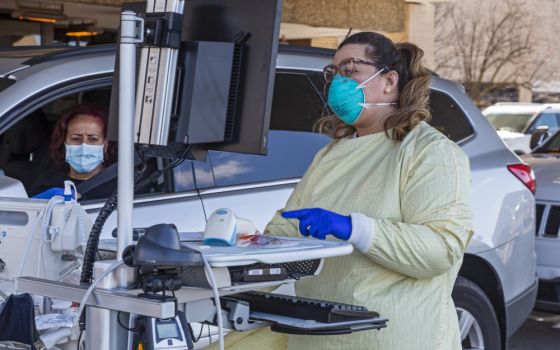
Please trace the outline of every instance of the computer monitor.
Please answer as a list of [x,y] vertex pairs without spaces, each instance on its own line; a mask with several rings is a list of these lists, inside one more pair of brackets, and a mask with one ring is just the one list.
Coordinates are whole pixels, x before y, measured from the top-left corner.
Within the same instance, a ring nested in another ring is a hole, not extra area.
[[[173,146],[181,143],[200,144],[204,149],[256,154],[267,154],[267,139],[272,103],[275,69],[281,13],[282,0],[190,0],[185,2],[183,14],[182,43],[179,53],[177,77],[169,133],[169,145]],[[221,115],[216,116],[214,111],[223,112],[211,101],[223,101],[225,91],[215,86],[223,83],[219,78],[226,75],[229,69],[234,70],[236,62],[234,58],[233,67],[222,67],[212,54],[241,38],[246,38],[240,52],[232,51],[234,56],[240,54],[242,59],[237,81],[232,81],[227,98],[236,100],[229,101],[228,114],[233,106],[236,113],[227,120]],[[117,95],[113,93],[111,105],[109,138],[116,138],[118,108]],[[201,124],[208,128],[213,122],[216,126],[215,131],[222,134],[224,129],[227,135],[210,138],[204,137],[196,137],[196,130]],[[113,88],[118,87],[118,68],[116,64]],[[196,57],[195,52],[203,52],[207,56]],[[138,10],[139,6],[131,7],[126,5],[130,9]],[[227,125],[216,125],[225,121]]]

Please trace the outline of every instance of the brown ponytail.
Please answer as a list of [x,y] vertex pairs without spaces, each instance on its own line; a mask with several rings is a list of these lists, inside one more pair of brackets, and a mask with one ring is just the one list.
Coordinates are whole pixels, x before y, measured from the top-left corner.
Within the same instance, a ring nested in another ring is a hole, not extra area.
[[[431,74],[422,64],[423,51],[412,43],[401,43],[395,44],[388,38],[380,34],[372,32],[361,32],[348,37],[339,45],[338,49],[349,44],[360,44],[369,45],[366,49],[366,55],[380,67],[385,67],[396,72],[399,77],[398,85],[399,95],[399,108],[388,116],[384,124],[385,132],[392,128],[392,138],[396,141],[402,141],[409,132],[422,121],[429,121],[431,117],[429,101]],[[353,126],[346,125],[335,116],[330,115],[319,120],[316,127],[320,132],[328,134],[336,140],[353,134],[356,130]]]
[[429,101],[431,74],[422,64],[423,51],[415,45],[411,43],[401,43],[393,45],[398,58],[393,67],[399,75],[399,81],[398,85],[400,94],[400,107],[385,120],[385,131],[394,127],[393,138],[398,141],[402,141],[409,132],[422,121],[429,121],[431,117]]

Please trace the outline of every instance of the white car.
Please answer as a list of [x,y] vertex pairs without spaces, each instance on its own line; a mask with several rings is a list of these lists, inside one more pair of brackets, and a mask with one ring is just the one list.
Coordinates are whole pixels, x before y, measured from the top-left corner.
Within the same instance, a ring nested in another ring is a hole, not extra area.
[[501,138],[511,150],[520,155],[527,154],[531,152],[530,142],[532,133],[536,130],[543,129],[551,133],[559,129],[560,125],[560,120],[556,114],[556,110],[560,109],[560,104],[521,103],[513,102],[497,103],[488,107],[482,111],[483,115],[487,118],[494,127]]

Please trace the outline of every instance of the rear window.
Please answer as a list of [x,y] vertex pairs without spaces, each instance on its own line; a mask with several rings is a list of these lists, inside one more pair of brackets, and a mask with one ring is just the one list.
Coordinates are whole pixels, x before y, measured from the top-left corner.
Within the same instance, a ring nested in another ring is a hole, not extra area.
[[486,117],[496,130],[515,132],[522,133],[526,127],[533,115],[534,114],[512,113],[501,113],[497,114],[487,114]]
[[449,95],[442,92],[431,90],[430,103],[432,115],[431,125],[445,135],[454,142],[459,142],[467,138],[473,134],[474,130],[467,117],[462,110]]

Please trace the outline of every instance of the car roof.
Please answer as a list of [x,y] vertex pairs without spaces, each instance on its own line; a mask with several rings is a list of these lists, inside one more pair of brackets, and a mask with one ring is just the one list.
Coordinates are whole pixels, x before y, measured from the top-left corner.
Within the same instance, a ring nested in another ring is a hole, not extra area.
[[16,70],[29,66],[28,61],[35,57],[42,57],[50,55],[54,53],[68,50],[72,48],[65,46],[60,46],[36,46],[8,47],[0,48],[0,76],[4,76]]
[[[20,47],[13,49],[6,49],[0,50],[0,76],[5,76],[15,71],[41,65],[40,66],[45,67],[55,65],[62,64],[66,61],[89,57],[93,54],[108,54],[115,55],[117,44],[105,44],[85,47],[71,47],[67,46],[43,47],[36,46],[32,47]],[[291,68],[317,70],[330,62],[335,50],[330,49],[307,47],[284,45],[279,45],[277,68]],[[324,61],[325,64],[318,65],[318,61]],[[293,60],[297,55],[297,64]]]
[[547,111],[560,111],[560,103],[552,103],[548,104],[544,104],[544,110],[543,108],[542,112]]
[[[4,59],[0,53],[0,72],[5,72],[0,77],[11,81],[6,84],[10,88],[4,89],[0,95],[0,115],[4,116],[6,112],[11,110],[23,100],[34,94],[58,85],[85,79],[87,77],[107,77],[112,76],[115,66],[116,44],[107,44],[84,47],[59,47],[46,49],[41,47],[29,48],[4,53]],[[301,71],[312,71],[321,72],[323,67],[331,62],[335,50],[325,49],[279,45],[276,68]]]
[[486,108],[481,112],[485,115],[492,114],[517,114],[536,113],[542,110],[545,106],[544,104],[538,103],[509,102],[500,102]]

